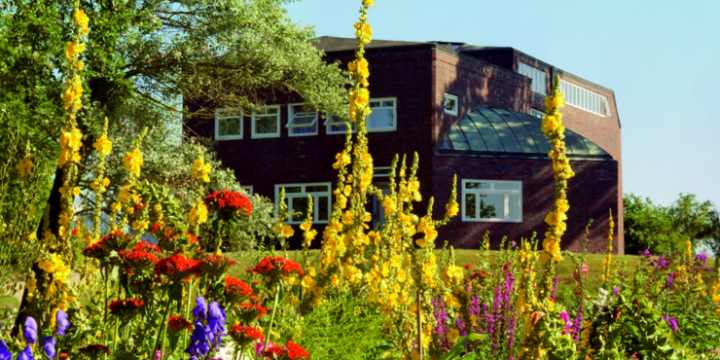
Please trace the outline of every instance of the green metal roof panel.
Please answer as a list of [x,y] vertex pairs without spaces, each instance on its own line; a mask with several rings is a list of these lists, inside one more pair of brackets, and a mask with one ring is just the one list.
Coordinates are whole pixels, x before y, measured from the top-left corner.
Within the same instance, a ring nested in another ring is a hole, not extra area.
[[[454,124],[443,138],[439,148],[441,152],[451,152],[461,154],[502,154],[526,156],[530,155],[547,157],[547,153],[551,151],[552,147],[548,139],[541,131],[541,119],[529,115],[503,109],[480,106],[467,113]],[[609,154],[591,141],[570,130],[565,130],[565,140],[569,156],[586,156],[611,159]]]
[[472,111],[465,116],[469,117],[472,120],[478,131],[484,140],[488,151],[493,152],[504,152],[505,150],[496,132],[492,126],[485,117]]

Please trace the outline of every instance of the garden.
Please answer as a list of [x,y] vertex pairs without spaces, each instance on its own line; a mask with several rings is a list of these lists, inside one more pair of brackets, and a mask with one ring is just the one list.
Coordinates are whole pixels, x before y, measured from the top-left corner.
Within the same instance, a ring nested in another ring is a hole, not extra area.
[[[312,225],[312,197],[308,198],[307,218],[298,227],[287,223],[293,217],[282,200],[278,209],[265,198],[245,192],[201,140],[181,138],[182,150],[166,151],[165,129],[147,129],[170,110],[149,107],[165,88],[161,76],[131,81],[112,72],[129,65],[101,46],[118,42],[126,24],[135,31],[130,37],[142,43],[166,20],[186,29],[187,44],[208,46],[191,67],[161,46],[126,44],[127,55],[150,72],[154,52],[179,75],[189,73],[229,43],[210,44],[201,37],[192,22],[182,24],[183,10],[158,2],[161,19],[140,7],[107,9],[82,1],[56,7],[30,8],[20,1],[10,10],[34,16],[35,31],[52,40],[32,45],[46,52],[3,43],[2,85],[24,96],[2,95],[3,161],[0,165],[0,278],[5,302],[0,303],[0,360],[29,359],[415,359],[720,359],[720,267],[704,253],[694,253],[691,242],[655,255],[646,249],[633,256],[614,256],[612,215],[604,255],[560,251],[568,219],[567,189],[574,176],[566,151],[561,111],[565,103],[557,80],[547,98],[542,130],[551,142],[555,189],[547,201],[553,204],[538,238],[506,240],[491,252],[489,236],[478,239],[480,251],[456,250],[438,241],[438,230],[460,212],[455,185],[442,214],[433,214],[433,198],[426,209],[417,209],[422,185],[415,174],[420,166],[417,154],[397,155],[390,169],[390,193],[382,197],[385,226],[372,228],[367,202],[375,194],[383,195],[373,184],[373,158],[365,124],[369,112],[369,65],[364,55],[373,33],[367,16],[374,0],[362,0],[359,20],[354,26],[357,46],[347,79],[348,89],[320,97],[318,88],[297,88],[346,119],[346,140],[329,166],[338,171],[329,223],[321,235]],[[228,75],[218,66],[203,76],[182,78],[177,91],[192,93],[210,76]],[[64,120],[55,140],[34,131],[54,115]],[[328,78],[342,78],[340,69],[324,68],[308,59],[303,65]],[[111,77],[116,90],[89,96],[86,90]],[[268,86],[281,81],[268,74],[252,86]],[[298,233],[303,239],[300,249],[291,249],[288,239]],[[3,31],[25,27],[6,16]],[[88,46],[90,31],[107,31],[92,40],[100,45]],[[35,32],[16,31],[17,38],[35,38]],[[59,54],[61,63],[54,66],[45,54]],[[130,95],[148,99],[127,106]],[[7,300],[14,293],[22,294],[17,304]],[[119,116],[109,119],[102,114],[113,110]],[[14,71],[26,65],[39,71]],[[229,94],[211,94],[217,102]],[[175,51],[194,52],[179,45]],[[58,95],[48,101],[42,94]]]

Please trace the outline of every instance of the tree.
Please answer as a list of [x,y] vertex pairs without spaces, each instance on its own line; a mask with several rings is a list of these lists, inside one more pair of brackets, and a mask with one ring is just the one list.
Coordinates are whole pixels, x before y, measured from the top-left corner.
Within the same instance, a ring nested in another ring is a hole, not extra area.
[[[321,112],[346,113],[344,87],[349,81],[336,64],[327,65],[322,59],[322,53],[312,46],[313,29],[298,27],[285,17],[284,0],[138,0],[134,1],[80,0],[79,5],[90,17],[90,30],[83,59],[84,107],[78,115],[78,127],[83,135],[78,177],[80,181],[93,170],[95,160],[91,147],[99,133],[105,116],[110,120],[111,133],[116,129],[166,128],[176,121],[178,114],[208,119],[214,107],[240,107],[252,109],[273,98],[276,92],[296,92]],[[58,133],[65,120],[60,97],[67,65],[64,61],[64,46],[70,38],[72,2],[56,0],[1,0],[0,5],[0,52],[0,77],[0,106],[12,110],[19,128],[28,129],[24,135],[38,145],[38,155],[54,163],[57,158]],[[57,168],[47,202],[49,215],[47,223],[38,226],[38,239],[44,227],[57,234],[63,171]],[[190,106],[182,109],[181,102]]]

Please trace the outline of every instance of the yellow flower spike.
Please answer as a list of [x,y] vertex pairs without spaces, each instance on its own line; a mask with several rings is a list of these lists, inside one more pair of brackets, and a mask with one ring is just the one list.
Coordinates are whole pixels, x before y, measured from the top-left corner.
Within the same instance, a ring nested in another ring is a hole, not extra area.
[[192,173],[196,180],[207,183],[211,182],[210,181],[209,174],[211,170],[211,164],[205,164],[203,159],[196,159],[193,165]]
[[196,226],[205,223],[208,219],[208,215],[207,208],[204,202],[200,202],[192,208],[189,215],[189,219],[191,226]]
[[23,159],[22,158],[16,166],[20,176],[20,178],[24,178],[26,175],[30,175],[31,174],[34,167],[34,165],[28,156],[24,158]]
[[294,231],[292,227],[289,225],[285,225],[282,227],[281,234],[284,238],[288,238],[293,236],[294,235]]
[[107,136],[104,133],[101,137],[97,139],[93,146],[101,157],[103,157],[107,156],[111,153],[112,149],[112,142],[108,140]]
[[142,155],[139,149],[135,149],[128,152],[123,156],[124,166],[128,172],[133,173],[137,176],[141,175],[140,174],[140,169],[143,164],[143,160]]

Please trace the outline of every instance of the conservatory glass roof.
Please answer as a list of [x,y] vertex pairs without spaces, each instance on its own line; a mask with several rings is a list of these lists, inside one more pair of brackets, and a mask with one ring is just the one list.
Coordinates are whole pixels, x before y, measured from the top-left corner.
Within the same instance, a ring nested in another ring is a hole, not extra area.
[[[473,155],[478,154],[497,155],[546,156],[552,147],[548,139],[541,131],[541,119],[533,116],[503,109],[481,106],[472,110],[457,121],[444,136],[439,148],[439,154],[462,154]],[[565,130],[565,137],[568,156],[575,156],[612,159],[608,153],[591,141],[570,130]]]

